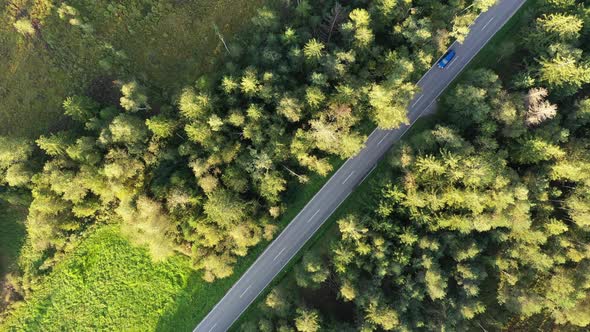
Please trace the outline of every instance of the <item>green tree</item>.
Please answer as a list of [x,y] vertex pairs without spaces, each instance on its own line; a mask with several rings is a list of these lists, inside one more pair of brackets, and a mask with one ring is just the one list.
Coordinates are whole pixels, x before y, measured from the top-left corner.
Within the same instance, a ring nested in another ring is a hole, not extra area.
[[322,57],[324,53],[324,51],[325,45],[316,39],[315,38],[308,40],[308,41],[305,45],[303,51],[305,58],[310,61],[319,61]]
[[558,89],[563,95],[572,95],[576,91],[584,84],[590,82],[590,67],[586,64],[580,62],[580,55],[573,52],[561,52],[550,58],[542,58],[540,62],[539,77],[541,81],[547,84],[549,88]]
[[373,110],[373,118],[378,127],[385,129],[393,129],[398,127],[403,124],[408,122],[407,117],[406,104],[395,97],[395,92],[393,89],[389,89],[381,85],[375,84],[371,88],[368,96],[369,98],[369,102]]
[[118,214],[122,217],[124,221],[122,230],[135,244],[148,247],[152,258],[158,262],[172,255],[176,247],[171,235],[173,231],[173,224],[161,205],[161,204],[145,196],[141,196],[137,199],[135,208],[122,205],[117,209]]
[[35,29],[31,21],[25,18],[20,18],[13,23],[13,25],[17,32],[25,36],[31,36],[35,34]]
[[178,122],[174,119],[163,115],[156,115],[146,120],[146,125],[148,129],[152,132],[155,137],[163,139],[169,138],[173,135],[175,131],[178,126]]
[[128,144],[126,145],[132,145],[145,142],[148,137],[148,131],[146,125],[142,119],[136,116],[128,114],[119,114],[112,122],[108,128],[110,134],[110,138],[107,142]]
[[49,156],[62,156],[66,154],[66,150],[71,143],[71,137],[65,132],[59,132],[48,136],[42,136],[36,140],[37,145]]
[[297,316],[295,319],[295,324],[297,331],[302,332],[315,332],[320,330],[321,323],[319,315],[317,311],[298,308],[297,311]]
[[88,122],[91,118],[97,115],[98,104],[90,98],[83,96],[72,96],[65,99],[63,103],[64,113],[72,118],[77,121],[84,123]]
[[130,112],[144,111],[150,109],[147,96],[144,88],[137,83],[137,81],[131,81],[126,83],[121,84],[121,92],[123,96],[120,99],[121,107]]

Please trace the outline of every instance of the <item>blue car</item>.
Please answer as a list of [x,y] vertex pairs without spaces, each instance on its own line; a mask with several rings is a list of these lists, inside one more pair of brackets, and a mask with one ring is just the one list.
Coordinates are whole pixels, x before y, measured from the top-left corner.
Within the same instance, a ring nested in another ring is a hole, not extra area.
[[444,69],[451,61],[455,56],[456,54],[457,53],[453,50],[449,50],[441,59],[438,63],[438,67],[442,69]]

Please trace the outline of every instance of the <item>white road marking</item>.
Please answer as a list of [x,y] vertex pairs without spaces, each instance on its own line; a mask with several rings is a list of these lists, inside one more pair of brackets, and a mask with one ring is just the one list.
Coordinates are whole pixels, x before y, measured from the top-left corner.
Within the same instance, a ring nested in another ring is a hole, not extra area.
[[307,223],[308,223],[319,213],[321,209],[318,209],[312,216],[312,217],[308,219]]
[[286,248],[286,247],[284,248],[277,254],[273,260],[274,261],[283,253]]
[[240,296],[241,299],[251,287],[253,285],[249,285],[246,289]]
[[390,132],[387,132],[385,136],[384,134],[384,138],[383,136],[382,138],[378,143],[377,145],[380,145],[383,141],[383,140],[389,136]]
[[482,27],[481,31],[482,29],[482,31],[486,29],[489,24],[496,18],[494,17],[493,17]]
[[450,62],[446,68],[448,69],[449,68],[456,62],[457,62],[458,57],[456,55],[453,60]]
[[209,330],[209,332],[213,331],[216,326],[217,326],[217,323],[215,323]]
[[[366,139],[365,144],[367,144],[371,141],[372,137],[377,131],[375,130],[367,137],[367,141]],[[351,158],[349,158],[349,160],[352,159],[358,155],[358,154],[356,155]]]
[[311,218],[313,219],[320,211],[320,209],[318,209]]
[[348,176],[342,183],[343,184],[345,184],[355,172],[356,171],[352,171]]
[[414,107],[424,96],[425,95],[421,95],[412,105],[411,107]]

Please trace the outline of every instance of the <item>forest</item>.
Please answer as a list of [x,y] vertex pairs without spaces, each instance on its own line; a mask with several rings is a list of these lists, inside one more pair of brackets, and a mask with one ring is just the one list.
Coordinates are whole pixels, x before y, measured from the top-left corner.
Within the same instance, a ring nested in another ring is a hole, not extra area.
[[[2,58],[12,65],[0,71],[11,84],[0,83],[0,209],[8,211],[0,224],[12,262],[1,266],[0,330],[191,330],[247,267],[339,165],[362,149],[367,134],[375,127],[391,129],[407,123],[406,108],[418,89],[416,83],[455,39],[462,42],[475,18],[496,0],[416,1],[407,0],[293,1],[247,1],[228,18],[223,13],[233,2],[126,0],[117,5],[106,1],[10,0],[2,10]],[[492,66],[476,65],[442,96],[437,122],[393,149],[364,193],[366,203],[337,219],[321,244],[304,253],[300,262],[246,315],[239,329],[252,331],[441,330],[560,328],[572,330],[590,325],[590,100],[586,91],[590,80],[590,9],[583,0],[530,0],[517,35],[506,35]],[[316,291],[324,294],[325,304],[309,299]],[[10,240],[5,234],[21,234]]]
[[441,102],[441,113],[430,128],[420,130],[392,150],[358,200],[336,220],[333,232],[328,232],[260,302],[242,321],[241,331],[376,331],[586,331],[590,323],[590,100],[587,93],[588,73],[588,7],[573,1],[546,1],[534,6],[528,6],[523,18],[527,23],[514,32],[514,36],[494,46],[498,63],[477,63],[445,94]]

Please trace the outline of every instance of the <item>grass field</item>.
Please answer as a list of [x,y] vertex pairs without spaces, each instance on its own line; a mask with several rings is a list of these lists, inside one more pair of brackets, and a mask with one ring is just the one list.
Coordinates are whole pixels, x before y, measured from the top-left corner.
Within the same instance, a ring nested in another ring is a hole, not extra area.
[[13,14],[8,10],[0,16],[0,102],[0,135],[26,136],[35,138],[41,134],[66,127],[68,123],[62,115],[61,103],[69,94],[87,94],[96,78],[125,79],[135,77],[168,100],[181,88],[192,83],[202,74],[210,70],[215,60],[222,52],[221,43],[214,31],[213,24],[217,25],[226,39],[231,40],[231,36],[249,23],[249,19],[261,5],[273,0],[212,0],[182,1],[160,0],[155,1],[127,0],[118,1],[116,5],[103,1],[74,0],[66,2],[78,10],[81,20],[93,27],[93,33],[85,33],[58,17],[56,6],[50,12],[38,10],[39,4],[26,9],[41,21],[39,33],[35,36],[23,37],[15,31],[9,18]]
[[162,315],[186,286],[192,273],[187,260],[177,256],[162,263],[154,264],[145,249],[133,247],[120,235],[116,228],[109,226],[100,229],[86,239],[69,257],[59,264],[41,287],[27,303],[19,308],[0,329],[16,331],[71,331],[126,330],[140,331],[153,330]]
[[24,40],[14,32],[4,19],[0,17],[0,71],[0,135],[12,135],[33,137],[52,129],[63,120],[60,104],[69,91],[75,91],[65,72],[49,64],[49,57],[45,49],[37,49],[29,42]]

